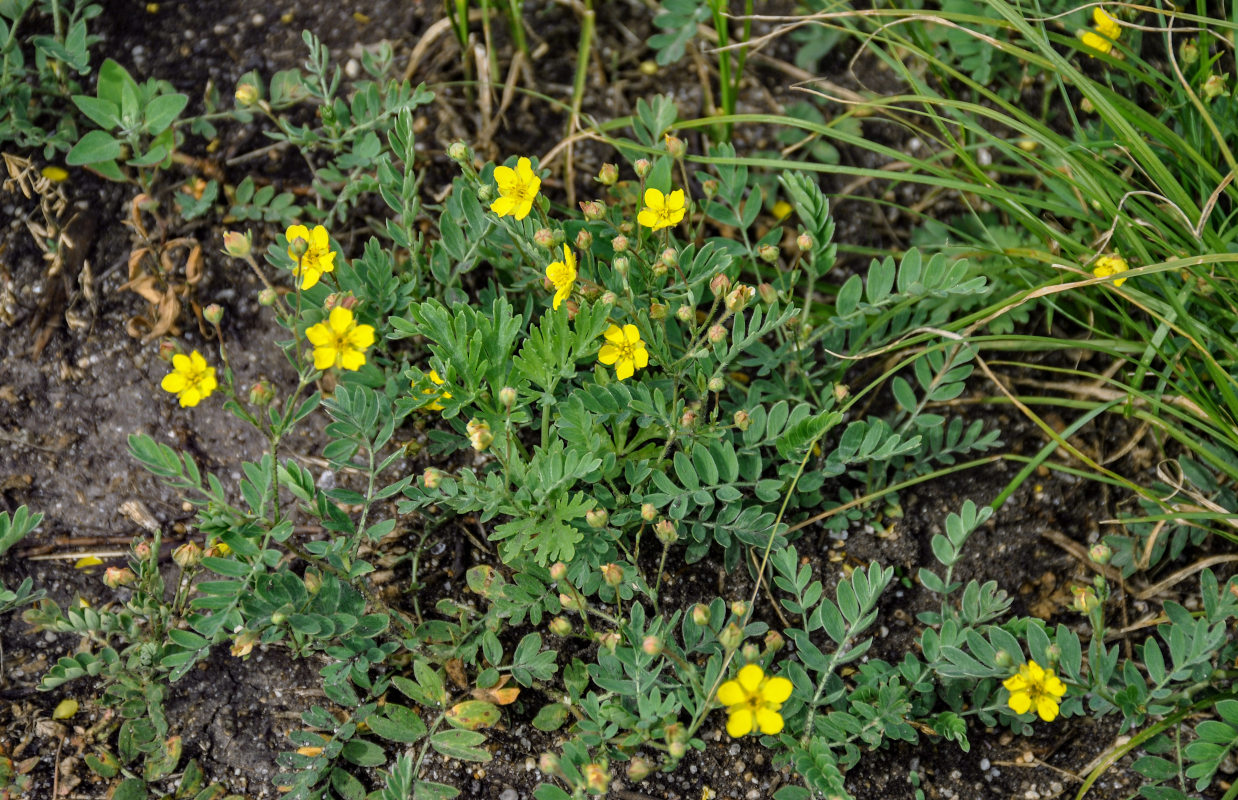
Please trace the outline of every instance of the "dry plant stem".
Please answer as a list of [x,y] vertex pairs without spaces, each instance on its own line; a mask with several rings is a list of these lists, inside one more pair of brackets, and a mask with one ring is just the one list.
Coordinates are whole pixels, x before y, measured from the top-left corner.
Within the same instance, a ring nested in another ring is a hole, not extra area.
[[567,194],[567,204],[570,209],[576,206],[573,148],[571,138],[579,126],[579,117],[584,94],[595,23],[595,13],[593,9],[593,0],[585,0],[573,87],[573,92],[566,132],[565,177],[565,187]]
[[1215,555],[1201,560],[1177,571],[1161,581],[1134,594],[1135,599],[1146,600],[1161,594],[1182,580],[1190,576],[1214,565],[1238,561],[1238,555]]

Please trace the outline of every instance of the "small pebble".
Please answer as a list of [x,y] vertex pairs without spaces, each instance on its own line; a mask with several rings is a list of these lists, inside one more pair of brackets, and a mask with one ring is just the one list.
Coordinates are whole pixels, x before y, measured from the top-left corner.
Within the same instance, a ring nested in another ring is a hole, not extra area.
[[499,794],[499,800],[518,800],[518,793],[514,788],[508,787]]

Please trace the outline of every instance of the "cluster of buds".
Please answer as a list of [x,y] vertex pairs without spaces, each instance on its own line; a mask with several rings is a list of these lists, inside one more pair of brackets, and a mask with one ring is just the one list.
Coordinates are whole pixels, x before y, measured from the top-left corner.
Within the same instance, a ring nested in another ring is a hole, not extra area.
[[345,292],[341,293],[330,293],[324,301],[324,310],[330,311],[337,307],[341,307],[348,310],[351,310],[357,307],[359,300],[350,292]]
[[727,310],[733,313],[738,313],[742,311],[755,296],[756,293],[753,287],[741,284],[735,287],[731,292],[726,295],[725,303]]
[[489,423],[473,418],[467,423],[466,430],[471,446],[478,452],[484,452],[493,442],[494,438]]

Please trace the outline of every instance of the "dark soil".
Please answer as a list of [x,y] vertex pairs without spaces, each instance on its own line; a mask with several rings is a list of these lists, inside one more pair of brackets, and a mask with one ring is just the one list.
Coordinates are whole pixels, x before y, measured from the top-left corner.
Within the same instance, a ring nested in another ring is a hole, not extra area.
[[[87,553],[119,565],[148,518],[161,528],[168,547],[182,541],[190,511],[127,455],[126,437],[141,432],[193,454],[201,466],[236,486],[240,461],[258,458],[262,442],[214,403],[183,411],[157,388],[165,368],[154,345],[127,335],[124,322],[145,309],[141,298],[121,289],[132,238],[124,220],[133,191],[75,170],[63,189],[71,206],[93,220],[87,251],[93,294],[82,292],[82,275],[52,276],[24,221],[42,222],[37,200],[0,194],[5,227],[0,232],[0,511],[26,505],[47,515],[41,527],[0,563],[0,576],[10,588],[28,576],[62,606],[84,600],[97,607],[124,599],[73,563]],[[197,100],[210,83],[228,98],[240,74],[254,69],[267,76],[304,60],[300,29],[313,28],[345,66],[363,47],[390,40],[400,62],[443,12],[439,1],[373,0],[357,3],[223,0],[205,3],[108,1],[95,31],[104,37],[92,52],[119,60],[140,79],[160,76]],[[245,662],[218,646],[209,660],[172,687],[168,720],[209,777],[248,797],[277,797],[275,757],[307,707],[323,703],[315,664],[293,660],[282,647],[260,648]],[[868,754],[848,776],[848,789],[860,800],[914,798],[913,773],[928,798],[1051,798],[1072,796],[1100,755],[1117,742],[1117,720],[1083,718],[1037,726],[1031,739],[973,727],[968,754],[952,743],[901,745]],[[1086,565],[1045,535],[1051,530],[1086,545],[1094,540],[1106,506],[1095,487],[1054,473],[1022,489],[971,542],[957,578],[993,580],[1016,598],[1016,610],[1073,626],[1068,583],[1091,578]],[[84,732],[100,719],[90,682],[78,682],[45,694],[34,688],[49,664],[80,646],[71,636],[31,635],[17,613],[1,617],[0,747],[17,761],[38,757],[31,796],[102,798],[110,788],[82,764]],[[1000,465],[903,495],[903,517],[887,531],[856,529],[840,541],[811,533],[797,545],[829,586],[844,567],[875,560],[910,575],[932,562],[928,539],[965,498],[987,503],[1013,476]],[[648,57],[649,12],[641,2],[600,3],[600,69],[593,70],[584,111],[605,119],[629,113],[638,97],[672,90],[687,117],[705,113],[696,71],[668,69],[649,77],[637,68]],[[706,750],[689,756],[675,773],[628,786],[617,780],[611,796],[627,799],[765,798],[791,779],[756,742],[729,740],[719,713],[703,731]],[[436,195],[453,173],[441,154],[449,142],[464,138],[490,157],[543,150],[562,133],[564,118],[540,102],[520,99],[482,141],[485,122],[460,90],[447,86],[423,120],[428,153],[426,191]],[[207,256],[198,302],[221,304],[239,386],[265,377],[286,388],[291,373],[269,342],[276,328],[255,300],[260,284],[220,253],[222,228],[199,225],[175,233],[197,237]],[[536,758],[559,742],[528,724],[539,703],[532,696],[489,738],[494,760],[483,768],[432,759],[424,776],[460,787],[465,796],[527,800],[542,780]],[[562,100],[570,97],[577,34],[575,18],[562,4],[529,2],[531,48],[546,47],[534,68],[541,90]],[[883,603],[873,656],[895,662],[916,644],[916,613],[931,607],[927,593],[912,581],[892,587]],[[432,542],[420,572],[422,606],[463,589],[460,568],[493,559],[489,553]],[[751,590],[749,579],[705,562],[668,580],[669,602],[685,605],[715,594],[737,601]],[[847,244],[891,246],[889,220],[872,223],[873,204],[842,204],[839,239]],[[215,163],[234,184],[256,166],[222,167],[223,160],[265,144],[256,128],[223,127]],[[744,103],[776,112],[791,79],[760,63]],[[458,79],[460,58],[449,34],[424,60],[413,80],[434,83]],[[320,474],[321,428],[302,426],[283,451]],[[1139,786],[1134,774],[1118,765],[1091,790],[1090,798],[1128,798]],[[1035,451],[1042,439],[1013,418],[994,419],[1009,447]],[[290,158],[278,157],[261,165],[264,178],[291,183],[304,178]],[[589,177],[611,154],[594,146],[576,149],[576,175]],[[64,723],[51,723],[50,712],[63,697],[77,698],[83,710]],[[209,347],[190,321],[183,335],[188,347]],[[205,158],[212,149],[191,138],[185,152]],[[407,534],[391,545],[406,552],[415,542]]]

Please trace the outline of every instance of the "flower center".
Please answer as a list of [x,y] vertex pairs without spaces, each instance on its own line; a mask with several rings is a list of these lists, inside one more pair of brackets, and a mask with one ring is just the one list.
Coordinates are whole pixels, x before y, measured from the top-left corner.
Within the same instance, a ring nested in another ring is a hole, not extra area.
[[635,349],[635,345],[626,341],[618,345],[618,349],[620,350],[620,360],[634,360]]

